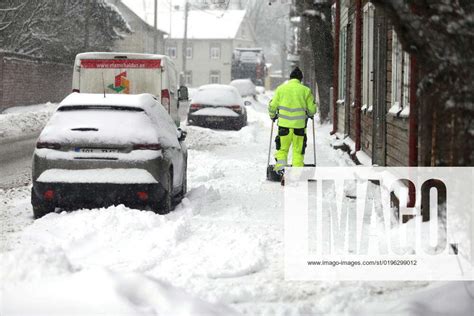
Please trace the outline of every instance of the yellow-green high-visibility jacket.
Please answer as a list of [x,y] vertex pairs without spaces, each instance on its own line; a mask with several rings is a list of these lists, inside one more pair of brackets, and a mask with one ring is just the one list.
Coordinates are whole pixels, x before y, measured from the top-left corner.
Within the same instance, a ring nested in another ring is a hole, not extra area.
[[279,86],[276,90],[273,98],[269,105],[269,113],[271,118],[274,118],[278,111],[278,126],[290,128],[306,128],[306,120],[307,116],[314,116],[317,108],[310,88],[307,87],[300,83],[299,79],[292,79],[285,83]]

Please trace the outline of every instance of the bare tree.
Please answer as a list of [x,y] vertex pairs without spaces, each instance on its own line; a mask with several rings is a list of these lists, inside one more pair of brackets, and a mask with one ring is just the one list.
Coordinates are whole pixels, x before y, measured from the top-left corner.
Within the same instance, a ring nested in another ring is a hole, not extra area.
[[297,1],[294,14],[301,17],[301,34],[299,46],[301,47],[301,51],[300,62],[307,77],[316,82],[311,82],[312,85],[317,84],[320,100],[319,108],[322,121],[328,119],[329,109],[330,89],[332,85],[333,48],[332,41],[331,2],[332,1],[318,1],[318,2],[307,0],[303,1]]
[[121,34],[130,32],[129,26],[118,11],[104,0],[90,0],[86,1],[76,0],[8,0],[0,2],[0,47],[4,50],[39,57],[46,57],[59,60],[71,60],[79,52],[86,50],[109,50],[115,40],[121,38]]

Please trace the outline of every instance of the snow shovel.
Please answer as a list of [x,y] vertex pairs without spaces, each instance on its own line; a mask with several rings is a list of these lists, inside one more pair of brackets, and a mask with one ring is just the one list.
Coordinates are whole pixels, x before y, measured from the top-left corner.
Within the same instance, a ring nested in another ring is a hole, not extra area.
[[269,146],[267,164],[267,173],[266,171],[267,180],[276,182],[280,182],[282,178],[281,174],[277,173],[274,169],[274,165],[270,165],[270,160],[272,144],[273,138],[274,120],[272,120],[271,130]]
[[[270,138],[268,155],[267,164],[267,180],[272,181],[278,182],[282,182],[282,175],[278,174],[274,169],[274,165],[270,164],[270,160],[272,144],[273,133],[274,125],[274,121],[272,121],[271,131]],[[314,117],[312,120],[312,126],[313,148],[313,152],[314,164],[305,164],[304,167],[316,167],[316,153],[315,136],[315,132]]]

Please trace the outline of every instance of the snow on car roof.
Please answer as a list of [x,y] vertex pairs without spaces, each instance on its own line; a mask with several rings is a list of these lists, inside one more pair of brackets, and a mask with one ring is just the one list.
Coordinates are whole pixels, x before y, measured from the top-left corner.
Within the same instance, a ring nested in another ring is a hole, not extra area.
[[160,59],[169,58],[168,56],[159,54],[150,54],[138,53],[116,52],[83,52],[85,53],[81,53],[77,54],[77,58],[81,59],[90,58],[94,59],[99,58],[105,58],[103,57],[113,58],[117,56],[125,56],[129,59]]
[[106,94],[104,98],[104,94],[78,93],[74,92],[69,95],[60,103],[59,107],[64,107],[82,105],[112,106],[123,106],[137,108],[141,108],[145,110],[149,109],[156,104],[156,100],[154,96],[150,94],[140,94],[136,95],[122,94]]
[[252,81],[249,79],[236,79],[231,82],[230,85],[236,88],[239,92],[242,97],[250,96],[258,94],[257,93],[256,88]]
[[211,89],[218,90],[220,89],[225,90],[233,90],[235,89],[233,86],[221,84],[206,84],[208,85],[203,85],[198,88],[198,91],[203,90]]
[[[177,127],[165,108],[159,104],[153,95],[149,94],[140,94],[136,95],[122,94],[105,94],[105,98],[103,94],[76,93],[72,93],[61,102],[58,108],[58,112],[55,113],[43,131],[40,137],[50,140],[58,141],[68,135],[62,135],[57,131],[70,128],[63,125],[71,121],[65,119],[68,111],[62,112],[61,108],[73,108],[77,106],[118,107],[124,107],[142,109],[155,123],[152,128],[158,128],[157,135],[161,144],[165,146],[180,148],[176,134]],[[120,143],[130,140],[130,137],[137,137],[148,140],[152,143],[154,135],[141,135],[140,131],[145,129],[146,121],[137,121],[131,122],[128,127],[116,132],[107,134],[107,139],[115,143]],[[74,116],[78,121],[81,117],[90,121],[96,116],[86,118],[87,113],[82,113]],[[103,129],[111,130],[108,126],[111,122],[101,122],[100,118],[96,118]],[[126,115],[126,118],[133,120],[132,115]],[[117,124],[121,124],[119,120],[116,120]]]
[[192,98],[191,103],[213,105],[243,105],[243,101],[237,89],[229,85],[214,84],[210,84],[201,86]]

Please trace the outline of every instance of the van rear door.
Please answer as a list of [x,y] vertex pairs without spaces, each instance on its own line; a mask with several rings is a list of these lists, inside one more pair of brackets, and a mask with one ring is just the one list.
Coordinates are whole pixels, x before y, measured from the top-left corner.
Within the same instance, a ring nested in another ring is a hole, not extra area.
[[117,93],[132,94],[149,93],[159,97],[161,93],[161,59],[82,59],[80,62],[79,87],[80,92],[87,93]]

